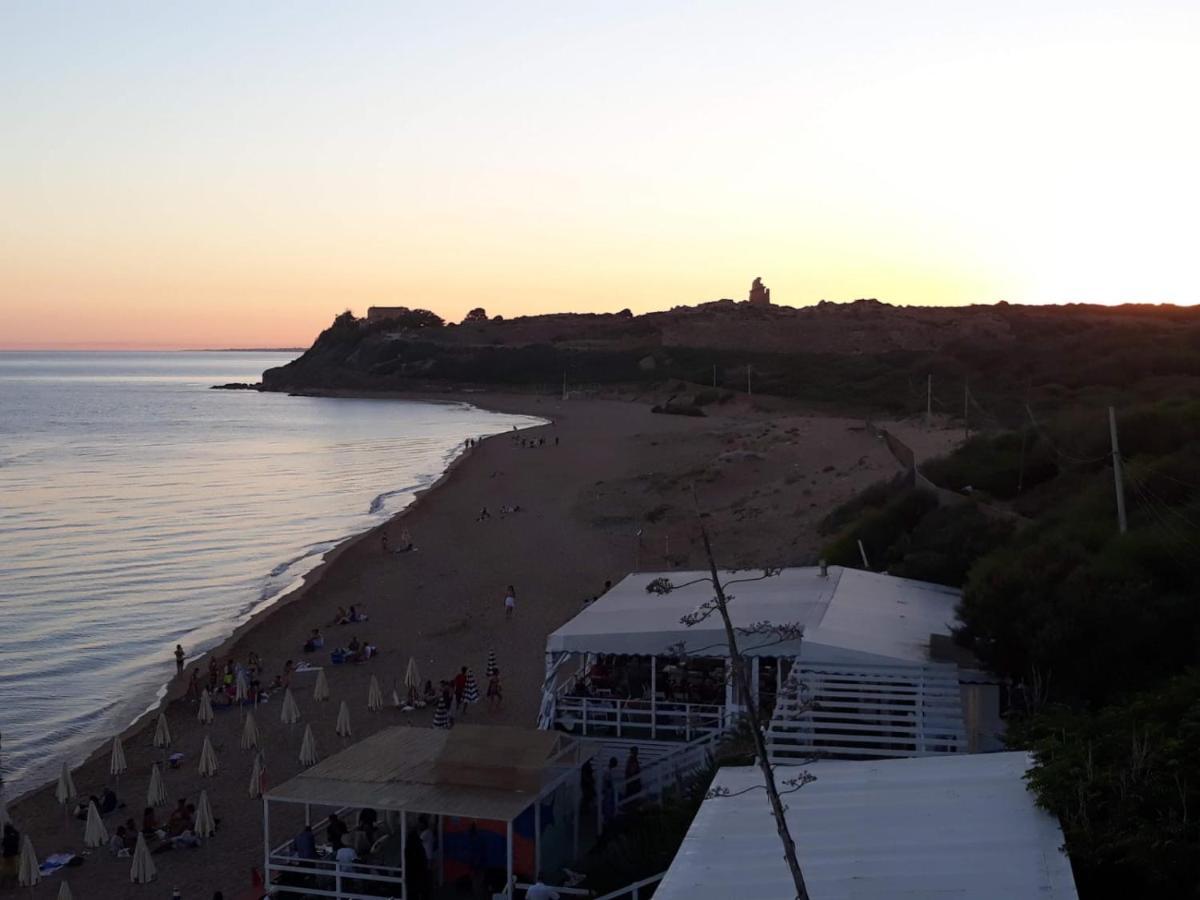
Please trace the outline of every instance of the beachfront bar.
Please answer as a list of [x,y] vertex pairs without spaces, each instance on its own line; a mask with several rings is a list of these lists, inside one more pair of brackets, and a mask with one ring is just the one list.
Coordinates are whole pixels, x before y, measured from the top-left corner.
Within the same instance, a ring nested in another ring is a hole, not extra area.
[[[579,854],[579,769],[589,759],[587,745],[559,733],[507,727],[461,725],[451,730],[399,726],[387,729],[319,763],[264,795],[264,871],[273,897],[327,897],[350,900],[384,897],[408,898],[414,885],[411,870],[418,821],[425,820],[437,833],[435,859],[425,860],[422,874],[439,884],[468,878],[510,896],[515,877],[531,879],[543,868],[560,868]],[[346,819],[368,809],[380,824],[369,853],[350,862],[339,862],[325,840],[320,840],[315,858],[298,856],[293,839],[272,839],[272,810],[303,807],[305,820],[321,838],[330,811]]]
[[[766,719],[775,762],[796,762],[814,756],[874,757],[917,756],[996,748],[999,722],[996,681],[954,657],[951,638],[960,592],[948,587],[842,567],[785,568],[767,578],[754,571],[722,573],[741,654],[746,658],[750,695]],[[632,573],[548,637],[539,727],[595,738],[694,742],[727,730],[741,713],[740,688],[734,683],[724,625],[717,613],[689,626],[683,620],[711,601],[714,592],[706,571]],[[647,590],[658,579],[668,579],[675,588],[666,593]]]

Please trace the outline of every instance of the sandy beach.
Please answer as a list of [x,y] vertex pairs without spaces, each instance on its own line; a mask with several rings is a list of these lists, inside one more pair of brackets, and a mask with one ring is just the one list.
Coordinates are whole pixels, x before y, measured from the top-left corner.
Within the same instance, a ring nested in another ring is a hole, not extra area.
[[[511,435],[497,435],[465,453],[441,481],[385,527],[393,548],[406,527],[417,548],[411,553],[384,552],[380,528],[345,542],[296,591],[245,625],[217,653],[244,661],[252,650],[260,656],[269,679],[291,659],[325,666],[332,698],[323,704],[313,700],[314,673],[298,673],[291,681],[303,723],[290,728],[279,721],[280,693],[256,713],[271,785],[295,775],[304,722],[312,725],[322,757],[346,745],[333,731],[339,700],[349,702],[355,741],[391,724],[428,727],[431,711],[367,710],[368,681],[377,676],[389,701],[411,655],[434,684],[466,665],[482,680],[488,649],[495,649],[505,688],[504,707],[491,714],[482,703],[467,712],[467,720],[533,726],[540,694],[545,635],[578,612],[583,602],[632,570],[698,566],[692,484],[705,511],[723,565],[785,565],[812,562],[822,541],[816,525],[827,512],[865,486],[900,470],[882,442],[858,419],[812,414],[778,401],[752,408],[742,400],[711,408],[707,418],[653,415],[644,402],[489,394],[453,395],[485,408],[542,416],[552,423],[520,433],[520,438],[546,437],[545,446],[525,448]],[[174,678],[164,706],[183,764],[166,775],[169,804],[207,788],[221,830],[206,849],[169,851],[154,857],[160,874],[153,886],[130,885],[128,861],[94,850],[81,867],[64,870],[77,898],[166,897],[178,885],[185,898],[209,898],[217,888],[236,898],[249,888],[251,867],[262,867],[261,803],[247,797],[253,753],[238,748],[242,717],[236,710],[219,710],[211,728],[197,723],[195,704],[182,699],[188,673],[208,658],[190,663],[184,678]],[[65,817],[50,784],[9,807],[15,823],[30,835],[40,858],[62,851],[83,852],[83,823]],[[126,808],[105,819],[110,831],[130,816],[140,821],[151,765],[162,754],[150,746],[150,716],[124,735],[129,768],[117,787]],[[924,458],[950,448],[960,433],[902,424],[894,427]],[[84,797],[111,783],[107,745],[73,773]],[[348,644],[352,637],[379,645],[379,657],[359,665],[329,666],[328,647]],[[217,749],[221,771],[209,780],[197,775],[197,758],[206,731]],[[336,608],[354,605],[370,617],[356,625],[331,625]],[[306,656],[301,647],[314,626],[324,631],[327,651]],[[512,620],[505,620],[502,597],[508,584],[516,586],[517,608]],[[37,895],[53,896],[61,874],[45,879]],[[170,646],[162,647],[164,679],[174,672]],[[0,896],[18,896],[16,888],[4,888]],[[483,506],[492,516],[479,522]]]

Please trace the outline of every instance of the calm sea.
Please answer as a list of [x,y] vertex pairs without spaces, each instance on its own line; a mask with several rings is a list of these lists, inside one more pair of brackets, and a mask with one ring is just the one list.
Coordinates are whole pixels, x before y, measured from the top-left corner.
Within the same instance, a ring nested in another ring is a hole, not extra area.
[[291,354],[220,352],[120,353],[0,353],[0,737],[0,800],[9,799],[54,775],[65,756],[73,763],[155,703],[174,668],[171,653],[178,641],[192,656],[218,643],[254,611],[280,595],[342,539],[370,528],[410,502],[414,492],[437,478],[468,438],[536,423],[534,419],[489,413],[466,405],[290,397],[282,395],[208,390],[215,383],[257,380],[264,369],[289,361]]

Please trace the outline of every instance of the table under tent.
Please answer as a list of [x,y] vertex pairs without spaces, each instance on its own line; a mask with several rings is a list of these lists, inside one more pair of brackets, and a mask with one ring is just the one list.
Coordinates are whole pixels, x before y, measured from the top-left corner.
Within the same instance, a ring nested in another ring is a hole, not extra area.
[[[749,688],[762,714],[770,718],[770,753],[774,762],[787,764],[818,756],[857,758],[916,756],[996,749],[999,745],[999,693],[996,679],[978,671],[951,643],[960,593],[948,587],[847,568],[819,566],[783,569],[764,579],[761,571],[723,572],[734,627],[752,631],[738,636],[739,648],[748,659]],[[706,571],[632,573],[547,638],[546,672],[539,726],[610,741],[702,743],[731,727],[740,712],[740,689],[733,683],[723,622],[717,613],[690,626],[680,621],[712,600],[714,592]],[[665,594],[646,590],[656,579],[668,579],[676,588]],[[790,627],[788,634],[773,633],[762,624]]]
[[[539,871],[557,871],[579,855],[580,768],[589,758],[589,746],[560,733],[510,727],[459,725],[450,730],[397,726],[380,732],[319,763],[264,794],[264,845],[266,881],[274,897],[330,897],[342,900],[411,896],[418,877],[431,888],[467,883],[511,896],[515,879],[532,880]],[[353,862],[336,862],[324,832],[331,811],[352,823],[365,809],[378,824],[369,853]],[[295,852],[292,837],[305,822],[312,825],[319,849],[316,859],[301,859]],[[425,861],[423,849],[414,863],[420,829],[426,824],[436,835],[434,859]],[[289,823],[286,841],[279,834],[284,819]]]

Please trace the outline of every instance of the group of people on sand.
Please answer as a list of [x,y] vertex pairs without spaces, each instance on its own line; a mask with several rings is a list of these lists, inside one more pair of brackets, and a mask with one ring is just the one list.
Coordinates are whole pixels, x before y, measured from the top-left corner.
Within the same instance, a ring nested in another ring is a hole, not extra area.
[[[111,834],[108,849],[114,855],[122,856],[130,854],[136,846],[138,835],[143,834],[152,853],[159,853],[174,849],[198,848],[202,838],[196,831],[196,806],[186,798],[178,798],[176,806],[165,820],[160,822],[153,807],[145,807],[140,827],[131,816]],[[214,819],[214,827],[219,827],[221,819]]]

